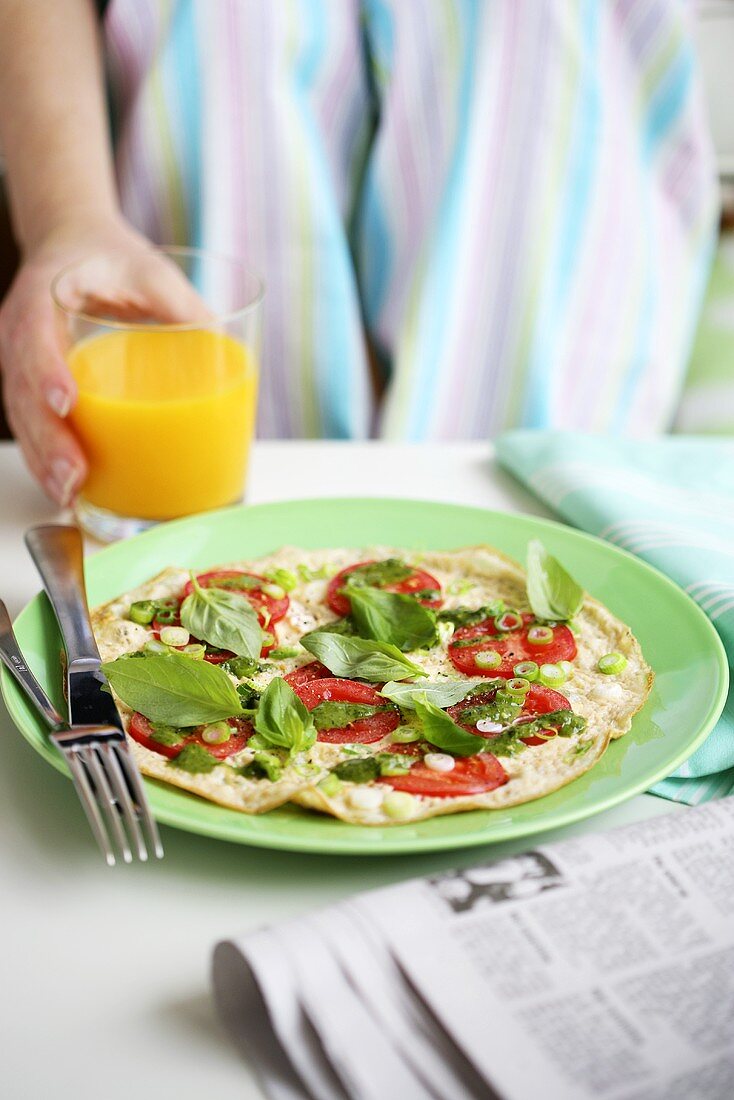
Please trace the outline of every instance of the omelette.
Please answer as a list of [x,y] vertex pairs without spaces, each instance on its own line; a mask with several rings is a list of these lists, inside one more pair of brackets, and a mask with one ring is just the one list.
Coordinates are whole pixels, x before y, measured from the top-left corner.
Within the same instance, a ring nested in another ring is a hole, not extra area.
[[475,809],[502,809],[542,797],[579,777],[598,762],[611,740],[623,736],[651,690],[653,675],[631,630],[600,603],[584,592],[544,550],[529,573],[491,546],[426,552],[382,547],[309,550],[287,547],[265,557],[213,567],[197,575],[174,567],[92,612],[93,628],[137,763],[146,775],[241,812],[258,814],[289,802],[357,824],[383,826]]

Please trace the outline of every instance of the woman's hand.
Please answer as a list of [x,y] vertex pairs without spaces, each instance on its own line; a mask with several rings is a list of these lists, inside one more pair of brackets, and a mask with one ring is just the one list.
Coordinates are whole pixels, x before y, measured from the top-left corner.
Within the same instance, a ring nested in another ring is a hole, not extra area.
[[81,447],[66,419],[76,401],[76,387],[63,356],[58,314],[49,292],[52,280],[62,268],[88,255],[100,254],[100,263],[94,265],[91,282],[76,286],[74,306],[90,313],[100,311],[129,322],[152,317],[167,323],[207,320],[208,311],[177,267],[152,249],[151,244],[121,219],[94,224],[75,224],[62,227],[29,250],[0,309],[0,364],[8,420],[33,475],[56,502],[66,507],[74,498],[86,478],[87,466]]

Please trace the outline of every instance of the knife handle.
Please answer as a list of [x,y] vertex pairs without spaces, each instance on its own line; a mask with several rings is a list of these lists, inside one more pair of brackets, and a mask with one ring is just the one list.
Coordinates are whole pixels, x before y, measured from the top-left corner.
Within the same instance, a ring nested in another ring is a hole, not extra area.
[[57,730],[65,727],[64,719],[55,708],[27,665],[20,649],[13,631],[11,621],[4,602],[0,599],[0,658],[42,715],[51,729]]
[[83,570],[83,546],[80,530],[74,526],[58,525],[46,525],[32,528],[25,535],[26,545],[41,576],[43,584],[57,618],[67,653],[69,664],[83,660],[91,667],[99,667],[100,658],[90,621]]

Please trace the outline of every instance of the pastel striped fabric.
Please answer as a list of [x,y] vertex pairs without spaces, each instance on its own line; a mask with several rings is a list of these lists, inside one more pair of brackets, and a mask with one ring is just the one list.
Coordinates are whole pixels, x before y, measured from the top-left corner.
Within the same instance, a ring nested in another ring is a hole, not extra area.
[[[497,440],[497,459],[566,520],[645,559],[680,584],[708,615],[724,643],[731,667],[734,663],[734,441],[673,438],[656,441],[612,440],[575,433],[515,431]],[[707,740],[674,775],[653,788],[653,793],[692,805],[734,792],[734,684],[721,718]]]
[[[260,434],[266,436],[388,437],[414,440],[486,437],[509,425],[579,427],[636,435],[664,430],[672,423],[710,263],[717,204],[714,170],[691,41],[689,4],[677,0],[120,0],[111,0],[105,23],[120,186],[124,210],[154,241],[188,243],[241,255],[266,278],[267,294]],[[377,404],[372,369],[387,386]],[[378,354],[371,368],[364,331]]]

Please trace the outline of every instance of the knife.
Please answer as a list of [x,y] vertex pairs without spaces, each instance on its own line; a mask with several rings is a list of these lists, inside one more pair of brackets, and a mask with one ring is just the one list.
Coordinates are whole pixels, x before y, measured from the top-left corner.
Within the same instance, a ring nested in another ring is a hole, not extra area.
[[66,682],[66,696],[69,714],[69,725],[95,725],[114,726],[124,733],[124,726],[109,689],[108,682],[101,669],[101,660],[91,626],[83,570],[83,546],[79,528],[67,525],[46,525],[33,528],[26,533],[25,542],[42,579],[43,584],[56,616],[67,653]]

